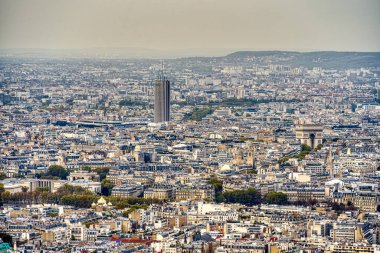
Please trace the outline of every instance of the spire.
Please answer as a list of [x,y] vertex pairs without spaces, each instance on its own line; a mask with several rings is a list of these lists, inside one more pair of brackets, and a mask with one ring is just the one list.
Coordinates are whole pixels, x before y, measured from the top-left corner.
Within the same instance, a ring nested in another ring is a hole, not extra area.
[[164,71],[164,60],[161,60],[161,70],[159,72],[159,80],[165,80]]
[[164,75],[164,61],[162,60],[161,62],[162,66],[161,65],[162,69],[161,67],[162,75],[163,77]]
[[333,177],[334,176],[333,169],[333,158],[332,149],[330,145],[329,150],[327,157],[326,162],[327,169],[330,175],[331,176]]

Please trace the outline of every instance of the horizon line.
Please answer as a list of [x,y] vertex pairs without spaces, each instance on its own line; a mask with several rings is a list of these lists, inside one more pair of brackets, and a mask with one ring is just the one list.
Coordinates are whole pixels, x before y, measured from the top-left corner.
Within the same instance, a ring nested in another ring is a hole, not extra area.
[[[0,58],[47,58],[78,59],[107,59],[150,60],[164,59],[168,60],[172,59],[191,58],[212,58],[225,57],[232,54],[242,52],[266,52],[271,53],[280,52],[305,54],[312,53],[345,53],[378,54],[380,51],[350,51],[346,50],[342,51],[336,50],[316,50],[266,49],[238,49],[216,48],[203,48],[181,49],[155,49],[132,47],[91,47],[87,48],[35,48],[0,48]],[[46,53],[39,56],[34,54],[39,51],[46,51]],[[119,50],[122,52],[112,52],[112,50]],[[96,50],[105,50],[102,52],[96,52]],[[122,50],[127,50],[123,52]]]

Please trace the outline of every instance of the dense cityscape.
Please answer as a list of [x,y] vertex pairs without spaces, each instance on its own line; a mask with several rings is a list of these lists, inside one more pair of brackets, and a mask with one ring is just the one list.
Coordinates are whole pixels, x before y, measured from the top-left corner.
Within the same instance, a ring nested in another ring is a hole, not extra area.
[[223,253],[240,252],[255,253],[300,252],[359,253],[380,251],[380,53],[347,53],[325,52],[302,53],[279,51],[237,52],[223,57],[196,57],[161,60],[148,59],[64,58],[43,58],[3,56],[0,60],[0,191],[1,197],[0,224],[1,252],[210,252]]

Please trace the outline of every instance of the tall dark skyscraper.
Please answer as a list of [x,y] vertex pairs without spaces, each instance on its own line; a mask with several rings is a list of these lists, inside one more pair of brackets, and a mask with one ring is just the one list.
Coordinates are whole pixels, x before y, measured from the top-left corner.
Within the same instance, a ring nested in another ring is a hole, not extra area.
[[154,119],[155,123],[170,121],[170,83],[162,73],[159,78],[155,83],[154,88],[155,101],[154,106]]

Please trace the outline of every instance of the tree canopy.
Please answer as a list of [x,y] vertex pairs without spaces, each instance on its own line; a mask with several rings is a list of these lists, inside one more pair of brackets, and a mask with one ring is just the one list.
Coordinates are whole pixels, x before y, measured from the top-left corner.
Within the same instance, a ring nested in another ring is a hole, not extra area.
[[108,179],[103,179],[101,182],[101,191],[102,195],[109,196],[111,195],[112,190],[114,186]]
[[0,180],[3,180],[7,178],[6,174],[2,172],[0,174]]
[[222,202],[223,200],[222,192],[223,190],[223,181],[219,180],[215,177],[212,177],[208,182],[208,184],[210,184],[214,186],[215,194],[215,198],[216,202]]
[[238,190],[226,192],[223,193],[220,201],[222,202],[231,203],[238,203],[250,206],[260,204],[261,202],[261,198],[259,193],[256,189],[252,188],[248,188],[247,190]]
[[44,178],[52,178],[67,179],[67,176],[70,174],[68,170],[67,170],[63,167],[59,165],[53,165],[49,167],[47,173],[42,175],[40,175]]
[[273,192],[268,192],[264,197],[264,203],[269,204],[285,205],[288,204],[288,199],[286,194],[285,193],[272,191]]
[[214,110],[208,107],[200,108],[196,107],[191,113],[185,114],[184,118],[188,120],[200,121],[209,114],[213,113]]

